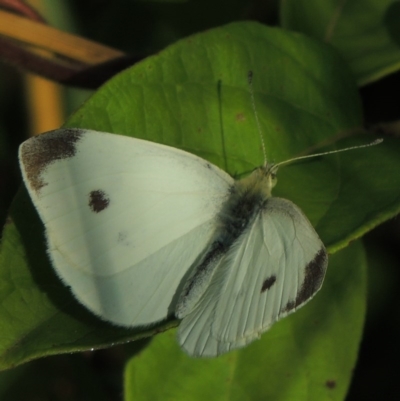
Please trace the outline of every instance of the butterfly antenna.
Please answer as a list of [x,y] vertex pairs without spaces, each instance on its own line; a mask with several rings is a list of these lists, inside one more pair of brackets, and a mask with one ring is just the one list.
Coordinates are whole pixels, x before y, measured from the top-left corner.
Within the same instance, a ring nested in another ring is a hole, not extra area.
[[222,114],[223,116],[222,103],[222,81],[218,80],[217,86],[218,96],[219,109],[220,123],[221,140],[222,146],[222,150],[224,162],[224,167],[225,171],[228,171],[228,165],[226,151],[225,135]]
[[278,167],[295,161],[311,158],[321,156],[347,151],[357,149],[364,148],[377,145],[383,142],[383,138],[379,138],[370,143],[364,145],[354,146],[337,150],[329,151],[310,155],[302,156],[283,161],[279,163],[278,163],[273,166],[274,170]]
[[263,137],[256,107],[254,94],[253,83],[253,72],[250,70],[248,73],[248,79],[249,89],[251,97],[251,101],[253,110],[255,117],[259,135],[260,137],[264,159],[264,165],[268,164],[267,163],[267,158],[266,154],[265,143]]

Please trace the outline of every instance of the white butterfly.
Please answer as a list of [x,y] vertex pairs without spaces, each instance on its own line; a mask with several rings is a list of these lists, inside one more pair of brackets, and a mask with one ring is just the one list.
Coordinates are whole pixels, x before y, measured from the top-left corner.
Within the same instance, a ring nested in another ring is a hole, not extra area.
[[215,356],[250,343],[257,338],[276,321],[294,311],[311,299],[321,287],[327,266],[327,255],[324,246],[309,221],[297,206],[287,200],[271,196],[277,165],[266,165],[257,169],[247,178],[235,181],[226,173],[203,159],[178,149],[134,138],[82,129],[60,129],[27,140],[20,147],[19,158],[24,182],[46,229],[48,254],[57,273],[81,303],[101,318],[114,324],[131,327],[151,325],[174,315],[181,320],[178,332],[178,342],[190,356]]

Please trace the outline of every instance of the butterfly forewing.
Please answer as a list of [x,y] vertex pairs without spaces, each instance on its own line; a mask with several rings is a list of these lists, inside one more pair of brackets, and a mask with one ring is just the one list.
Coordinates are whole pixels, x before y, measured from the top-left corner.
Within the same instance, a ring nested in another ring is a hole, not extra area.
[[19,158],[25,184],[46,229],[49,255],[58,274],[71,288],[78,300],[99,316],[114,323],[130,326],[149,324],[166,318],[175,308],[171,305],[190,266],[207,245],[215,228],[214,219],[226,198],[233,181],[226,173],[202,159],[174,148],[132,138],[87,130],[61,129],[30,139],[21,145]]

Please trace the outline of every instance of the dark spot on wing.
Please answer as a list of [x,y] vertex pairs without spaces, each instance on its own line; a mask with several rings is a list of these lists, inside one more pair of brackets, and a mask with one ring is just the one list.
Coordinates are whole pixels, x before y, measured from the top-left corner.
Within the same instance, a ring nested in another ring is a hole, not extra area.
[[129,236],[128,232],[124,231],[118,232],[117,243],[123,246],[131,246],[132,244],[130,240],[130,236]]
[[20,150],[20,159],[30,185],[34,191],[39,192],[47,183],[43,181],[42,174],[47,167],[56,161],[72,157],[76,155],[76,144],[81,138],[85,131],[81,129],[63,129],[49,132],[32,138],[22,144]]
[[118,243],[122,243],[126,240],[127,236],[127,233],[125,232],[119,232],[118,234],[117,241]]
[[330,389],[334,389],[336,386],[336,381],[334,380],[327,380],[325,384],[326,387]]
[[286,305],[284,309],[283,308],[283,312],[288,312],[294,309],[296,305],[295,302],[296,301],[289,301]]
[[327,256],[325,248],[321,248],[317,253],[314,258],[307,265],[305,269],[305,277],[302,285],[299,291],[295,300],[290,300],[287,304],[283,309],[282,312],[288,312],[296,308],[308,300],[318,291],[322,284],[324,278],[327,265]]
[[269,290],[276,281],[276,276],[273,275],[268,278],[264,280],[261,290],[261,293],[266,292],[264,291]]
[[110,200],[106,193],[102,190],[95,190],[90,192],[89,197],[89,206],[92,210],[93,212],[98,213],[102,211],[108,207],[110,202]]

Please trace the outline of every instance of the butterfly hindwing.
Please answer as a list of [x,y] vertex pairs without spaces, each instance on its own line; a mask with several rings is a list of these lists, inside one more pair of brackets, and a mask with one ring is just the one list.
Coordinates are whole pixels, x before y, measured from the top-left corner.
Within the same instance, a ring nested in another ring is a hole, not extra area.
[[199,356],[214,356],[232,349],[242,347],[257,338],[275,322],[295,310],[309,300],[321,287],[327,265],[327,258],[325,249],[314,229],[299,208],[289,201],[271,196],[267,201],[265,206],[221,260],[206,292],[191,313],[184,318],[179,329],[178,337],[182,346],[189,354]]
[[272,197],[267,200],[265,208],[259,215],[252,226],[244,234],[233,249],[234,255],[230,255],[230,268],[226,270],[223,287],[217,304],[212,330],[214,336],[220,340],[228,342],[262,333],[280,318],[294,311],[312,297],[322,285],[327,265],[326,251],[315,230],[298,207],[288,200]]

